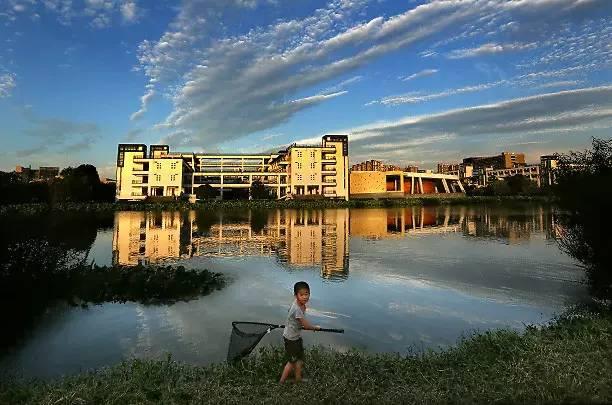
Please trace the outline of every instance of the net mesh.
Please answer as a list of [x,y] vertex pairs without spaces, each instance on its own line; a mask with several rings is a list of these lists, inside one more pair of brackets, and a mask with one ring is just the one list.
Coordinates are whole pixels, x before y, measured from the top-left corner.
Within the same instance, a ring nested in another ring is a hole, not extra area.
[[265,323],[245,322],[233,322],[227,357],[227,361],[230,362],[236,361],[248,355],[265,335],[271,330],[280,327],[279,325]]

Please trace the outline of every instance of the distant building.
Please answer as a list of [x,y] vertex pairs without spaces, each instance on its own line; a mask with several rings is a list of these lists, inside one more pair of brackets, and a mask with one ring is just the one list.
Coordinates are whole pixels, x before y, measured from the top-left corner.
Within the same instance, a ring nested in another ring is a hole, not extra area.
[[351,171],[401,171],[400,167],[396,165],[386,164],[378,160],[369,160],[359,163],[355,164],[351,166]]
[[15,171],[15,173],[19,175],[23,181],[29,182],[30,181],[47,181],[59,176],[59,167],[48,167],[42,166],[38,169],[31,169],[31,167],[24,167],[17,164]]
[[541,185],[540,172],[540,165],[527,165],[529,166],[518,167],[507,169],[501,169],[495,170],[488,168],[484,170],[483,175],[481,175],[481,180],[480,184],[485,187],[491,180],[495,179],[499,180],[517,175],[521,175],[526,177],[530,180],[534,182],[539,186]]
[[540,170],[541,184],[545,186],[549,186],[556,183],[556,172],[558,165],[558,159],[556,155],[544,155],[540,157]]
[[411,165],[404,168],[405,173],[406,172],[410,172],[414,173],[419,172],[419,170],[418,166]]
[[495,170],[500,169],[507,169],[524,166],[526,165],[524,153],[502,152],[501,155],[484,157],[469,157],[463,159],[463,165],[471,165],[475,171],[486,168],[491,168]]
[[444,174],[453,174],[457,173],[458,175],[461,165],[462,164],[456,163],[438,163],[437,166],[437,173]]

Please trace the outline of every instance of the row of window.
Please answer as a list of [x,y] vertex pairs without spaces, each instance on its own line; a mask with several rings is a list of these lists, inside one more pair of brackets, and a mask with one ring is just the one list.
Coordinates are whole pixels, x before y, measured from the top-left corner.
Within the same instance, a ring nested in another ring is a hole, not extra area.
[[[171,174],[170,176],[170,180],[171,182],[175,182],[177,180],[178,176],[178,174]],[[162,177],[161,175],[155,174],[155,179],[157,182],[161,182],[162,181]]]
[[[311,158],[315,158],[316,156],[316,152],[315,150],[311,150],[310,152],[310,156]],[[300,158],[303,156],[302,151],[303,150],[297,150],[297,157]]]
[[[311,174],[310,176],[310,180],[312,181],[316,181],[316,177],[318,177],[314,174]],[[301,174],[297,174],[297,179],[298,181],[302,181],[303,179],[303,175]]]
[[[172,170],[176,170],[177,168],[177,162],[171,162],[170,167]],[[156,168],[157,170],[161,170],[162,168],[162,163],[160,162],[155,162]]]

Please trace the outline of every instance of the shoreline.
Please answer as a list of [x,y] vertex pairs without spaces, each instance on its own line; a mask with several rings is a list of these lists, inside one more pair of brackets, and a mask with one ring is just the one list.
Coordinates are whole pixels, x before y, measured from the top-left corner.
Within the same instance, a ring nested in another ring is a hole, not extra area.
[[289,401],[324,403],[476,403],[612,402],[612,386],[608,383],[612,368],[612,310],[604,309],[596,311],[582,310],[564,315],[542,327],[530,326],[522,333],[502,329],[476,334],[459,341],[455,346],[441,351],[430,351],[402,356],[391,354],[370,354],[352,350],[345,353],[318,347],[307,349],[306,370],[309,383],[279,385],[277,381],[282,367],[282,350],[277,347],[268,347],[238,365],[218,364],[201,367],[174,361],[132,359],[107,368],[49,381],[14,379],[0,379],[0,403],[202,403],[241,403],[248,402],[285,403]]
[[436,196],[434,197],[421,197],[382,199],[355,199],[347,201],[323,200],[292,200],[288,201],[272,200],[220,200],[191,203],[179,201],[141,202],[114,202],[64,203],[51,205],[44,203],[18,204],[0,206],[0,215],[21,214],[51,212],[69,212],[73,211],[88,212],[145,211],[219,209],[297,209],[364,208],[385,208],[419,206],[458,205],[464,205],[488,203],[496,204],[515,203],[554,203],[555,199],[548,196],[454,196],[450,197]]

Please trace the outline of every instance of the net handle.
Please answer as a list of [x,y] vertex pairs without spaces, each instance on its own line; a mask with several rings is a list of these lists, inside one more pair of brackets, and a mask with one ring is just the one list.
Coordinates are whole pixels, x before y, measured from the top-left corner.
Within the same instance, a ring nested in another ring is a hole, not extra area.
[[323,332],[340,333],[344,333],[344,329],[325,328],[324,328],[320,328],[322,329],[314,330],[316,332]]
[[[270,331],[274,329],[280,328],[284,328],[286,326],[284,325],[279,325],[267,323],[259,322],[250,322],[236,321],[232,322],[232,326],[234,326],[237,324],[242,324],[261,325],[268,326]],[[326,328],[321,328],[317,330],[312,330],[314,331],[321,332],[340,333],[344,333],[344,329]]]

